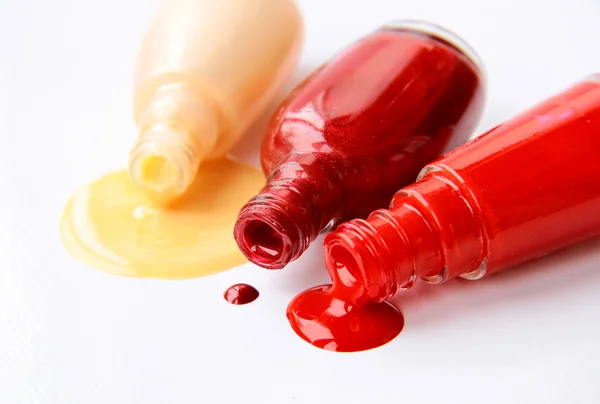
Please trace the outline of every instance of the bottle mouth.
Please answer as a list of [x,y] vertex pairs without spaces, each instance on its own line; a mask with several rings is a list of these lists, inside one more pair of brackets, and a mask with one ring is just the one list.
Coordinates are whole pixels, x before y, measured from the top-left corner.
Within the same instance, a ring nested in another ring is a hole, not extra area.
[[243,210],[238,218],[234,231],[234,236],[239,247],[243,254],[253,263],[267,269],[281,269],[287,265],[294,257],[293,250],[293,236],[288,228],[277,220],[274,215],[260,212]]
[[154,203],[161,205],[168,205],[177,200],[184,194],[193,180],[198,163],[194,156],[192,148],[181,129],[162,124],[153,126],[147,131],[143,132],[132,150],[129,161],[129,171],[131,179],[140,191],[144,194]]
[[[376,211],[367,220],[355,219],[342,224],[325,238],[325,257],[327,270],[333,282],[333,294],[341,300],[360,306],[370,302],[379,303],[393,296],[398,290],[398,283],[396,275],[396,266],[393,251],[382,236],[381,229],[370,222],[383,211]],[[387,222],[382,224],[387,227]]]
[[130,160],[129,172],[132,180],[139,190],[152,202],[161,205],[168,205],[178,199],[186,191],[186,185],[185,174],[174,158],[163,152],[159,154],[147,150],[137,153],[133,153]]
[[275,269],[279,267],[280,262],[280,258],[283,254],[285,242],[285,237],[272,226],[262,220],[252,219],[247,224],[243,233],[243,242],[248,252],[252,254],[253,260],[265,266]]
[[182,179],[183,175],[182,171],[170,157],[163,155],[152,154],[142,156],[133,159],[132,167],[130,171],[135,182],[142,190],[145,194],[156,196],[151,199],[168,199],[168,196],[177,196],[183,193]]
[[299,190],[303,189],[300,185],[283,181],[268,182],[259,194],[250,200],[240,211],[234,230],[234,236],[240,249],[250,261],[266,269],[281,269],[301,255],[318,235],[323,220],[321,211],[316,211],[308,198]]
[[332,294],[340,300],[356,305],[361,305],[366,303],[365,279],[363,266],[360,255],[356,254],[356,250],[347,245],[341,240],[333,238],[326,242],[325,247],[326,267],[333,283]]

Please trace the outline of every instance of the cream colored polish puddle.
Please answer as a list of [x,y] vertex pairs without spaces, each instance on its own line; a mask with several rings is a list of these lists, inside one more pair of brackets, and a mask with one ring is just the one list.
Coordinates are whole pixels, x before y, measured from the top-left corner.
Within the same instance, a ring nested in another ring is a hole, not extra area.
[[123,276],[175,279],[199,277],[223,271],[247,262],[246,258],[240,253],[232,234],[235,221],[240,209],[247,200],[257,193],[264,183],[264,177],[260,170],[226,159],[204,163],[200,168],[194,183],[185,197],[170,208],[160,208],[152,206],[130,181],[127,171],[119,171],[101,178],[79,189],[68,202],[61,221],[61,233],[63,242],[70,253],[84,263],[101,270]]

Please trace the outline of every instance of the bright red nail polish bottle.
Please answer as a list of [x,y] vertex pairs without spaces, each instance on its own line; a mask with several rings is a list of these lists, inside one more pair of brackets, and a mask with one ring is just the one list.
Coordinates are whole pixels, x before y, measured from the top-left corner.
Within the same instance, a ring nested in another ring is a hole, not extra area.
[[386,206],[397,189],[413,181],[421,168],[442,153],[451,139],[454,144],[461,144],[472,132],[482,112],[484,79],[479,60],[460,39],[439,27],[417,22],[401,22],[385,26],[355,43],[318,69],[294,90],[282,104],[274,116],[263,144],[261,157],[264,171],[268,176],[267,185],[240,212],[234,233],[239,247],[249,260],[265,268],[278,269],[300,256],[323,229],[348,219],[365,216],[372,210]]
[[427,166],[420,175],[419,181],[402,189],[394,196],[390,209],[373,212],[367,220],[354,220],[340,225],[336,231],[326,237],[326,264],[334,283],[332,292],[337,298],[356,305],[386,300],[400,289],[409,288],[418,278],[436,284],[457,277],[475,279],[547,254],[577,242],[600,234],[600,75],[587,79],[510,120]]

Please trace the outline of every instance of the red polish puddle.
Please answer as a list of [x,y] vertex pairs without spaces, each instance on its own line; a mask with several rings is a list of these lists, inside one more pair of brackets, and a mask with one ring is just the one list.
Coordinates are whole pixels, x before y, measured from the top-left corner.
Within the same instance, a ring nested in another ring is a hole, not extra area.
[[345,302],[334,297],[331,292],[331,285],[324,285],[306,290],[294,298],[287,308],[287,318],[294,331],[302,338],[316,347],[331,351],[344,352],[351,352],[362,351],[382,346],[394,338],[402,331],[404,324],[404,318],[400,311],[387,302],[379,303],[368,303],[363,306],[352,306]]
[[224,293],[224,297],[226,301],[232,304],[237,305],[242,305],[247,304],[252,302],[258,298],[259,294],[258,290],[251,286],[247,284],[235,284],[227,289]]

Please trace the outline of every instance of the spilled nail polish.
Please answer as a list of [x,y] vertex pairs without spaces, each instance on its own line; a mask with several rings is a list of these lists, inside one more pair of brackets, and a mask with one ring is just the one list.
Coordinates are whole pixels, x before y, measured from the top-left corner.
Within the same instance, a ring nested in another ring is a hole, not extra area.
[[402,313],[389,303],[371,303],[360,306],[355,306],[337,298],[331,285],[324,285],[307,290],[295,297],[287,308],[287,317],[290,324],[298,336],[316,347],[327,350],[341,352],[356,352],[376,348],[385,344],[393,339],[403,330],[404,320]]
[[169,207],[161,207],[151,204],[132,182],[127,172],[123,170],[110,174],[84,186],[75,192],[67,204],[61,220],[61,232],[63,243],[69,252],[80,261],[90,266],[113,274],[134,277],[176,279],[200,277],[223,271],[248,262],[240,252],[231,234],[240,205],[261,186],[265,179],[259,170],[227,159],[222,159],[203,164],[187,194]]
[[226,301],[234,305],[244,305],[250,303],[254,301],[259,297],[259,293],[257,289],[250,285],[241,283],[233,285],[227,289],[224,293],[224,297]]

